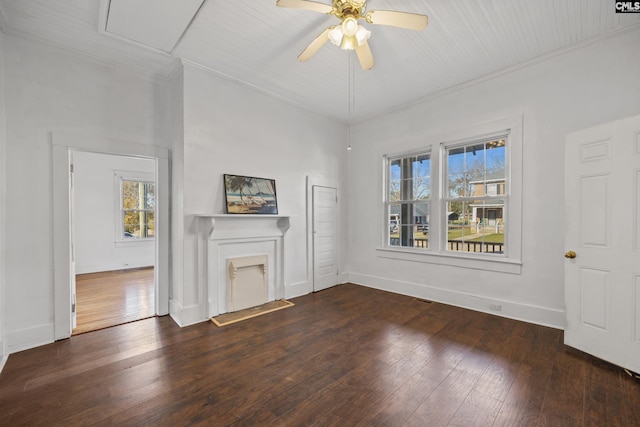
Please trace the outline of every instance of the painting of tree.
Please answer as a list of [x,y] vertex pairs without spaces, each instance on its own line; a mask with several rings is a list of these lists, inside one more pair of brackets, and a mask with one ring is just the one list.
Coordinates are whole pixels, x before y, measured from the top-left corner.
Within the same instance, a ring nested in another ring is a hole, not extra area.
[[277,214],[277,205],[275,185],[275,180],[271,179],[224,174],[225,195],[226,203],[226,211],[230,214]]

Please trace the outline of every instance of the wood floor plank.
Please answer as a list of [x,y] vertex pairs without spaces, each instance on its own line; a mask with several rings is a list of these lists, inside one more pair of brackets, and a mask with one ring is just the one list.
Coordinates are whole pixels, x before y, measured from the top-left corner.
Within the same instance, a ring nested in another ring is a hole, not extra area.
[[561,331],[349,284],[294,299],[295,306],[219,329],[209,321],[180,329],[169,317],[153,318],[79,335],[49,345],[11,355],[0,375],[0,425],[57,426],[83,425],[324,426],[445,426],[449,425],[512,426],[570,425],[575,426],[640,425],[640,383],[618,368],[563,346]]
[[83,274],[76,275],[76,289],[77,325],[73,331],[74,335],[135,321],[155,315],[154,278],[154,267]]

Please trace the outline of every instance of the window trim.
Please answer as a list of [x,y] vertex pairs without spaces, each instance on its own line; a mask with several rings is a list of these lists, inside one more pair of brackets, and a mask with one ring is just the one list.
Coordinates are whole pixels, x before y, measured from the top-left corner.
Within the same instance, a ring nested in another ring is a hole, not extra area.
[[[115,223],[114,231],[115,229],[114,242],[116,247],[135,246],[142,246],[155,243],[155,237],[140,238],[134,239],[126,239],[123,237],[124,233],[124,225],[122,219],[123,206],[122,181],[150,182],[154,184],[154,188],[158,187],[153,173],[148,173],[136,171],[130,171],[114,170],[114,191],[115,199],[114,203],[115,213],[114,217]],[[157,211],[154,208],[154,213]]]
[[[432,135],[416,136],[399,144],[397,140],[389,140],[382,148],[378,158],[382,158],[382,184],[383,189],[379,212],[383,213],[381,226],[381,245],[376,248],[378,257],[475,269],[517,274],[521,274],[522,265],[523,179],[523,164],[522,160],[523,144],[523,115],[518,115]],[[506,195],[499,196],[505,203],[509,218],[508,227],[505,231],[505,255],[485,254],[475,254],[447,251],[441,235],[446,228],[446,222],[443,213],[445,182],[442,169],[446,172],[445,147],[449,148],[455,145],[462,145],[505,133],[509,134],[505,161]],[[388,159],[414,155],[418,153],[431,153],[431,176],[430,223],[440,227],[430,227],[430,243],[428,249],[389,246],[388,215],[387,211],[389,178]],[[433,161],[436,156],[438,161]]]

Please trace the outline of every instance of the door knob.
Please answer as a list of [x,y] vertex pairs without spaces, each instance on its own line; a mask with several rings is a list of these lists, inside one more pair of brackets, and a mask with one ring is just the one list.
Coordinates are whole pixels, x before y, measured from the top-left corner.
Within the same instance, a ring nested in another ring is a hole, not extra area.
[[576,258],[576,253],[573,251],[569,251],[564,254],[565,259],[566,258],[571,259]]

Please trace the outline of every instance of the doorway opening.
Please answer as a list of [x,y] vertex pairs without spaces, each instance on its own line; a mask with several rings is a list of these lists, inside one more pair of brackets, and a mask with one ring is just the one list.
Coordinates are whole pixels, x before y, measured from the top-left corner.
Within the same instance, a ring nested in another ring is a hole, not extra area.
[[[74,171],[73,158],[78,152],[95,153],[138,159],[146,159],[152,162],[155,181],[156,203],[154,217],[153,261],[147,264],[123,266],[109,267],[93,266],[94,271],[111,271],[153,265],[154,287],[154,303],[155,315],[162,316],[169,313],[169,151],[165,148],[128,141],[117,140],[103,137],[63,132],[51,132],[52,152],[53,221],[54,227],[53,239],[54,267],[54,339],[59,340],[69,338],[76,323],[76,273],[86,273],[76,268],[76,255],[79,253],[74,233],[73,200]],[[104,229],[94,224],[91,232],[86,235],[91,240]],[[94,210],[114,210],[113,201],[110,208],[93,205]],[[115,247],[121,244],[115,234],[110,242]],[[113,233],[116,228],[112,223],[108,228]],[[123,246],[137,246],[133,242]],[[140,239],[137,244],[145,244]],[[103,258],[95,257],[98,261]],[[131,170],[125,167],[124,171]]]
[[154,316],[156,312],[154,271],[155,267],[156,193],[155,159],[125,156],[82,151],[72,151],[70,157],[71,164],[70,209],[72,260],[72,309],[73,313],[72,336]]

